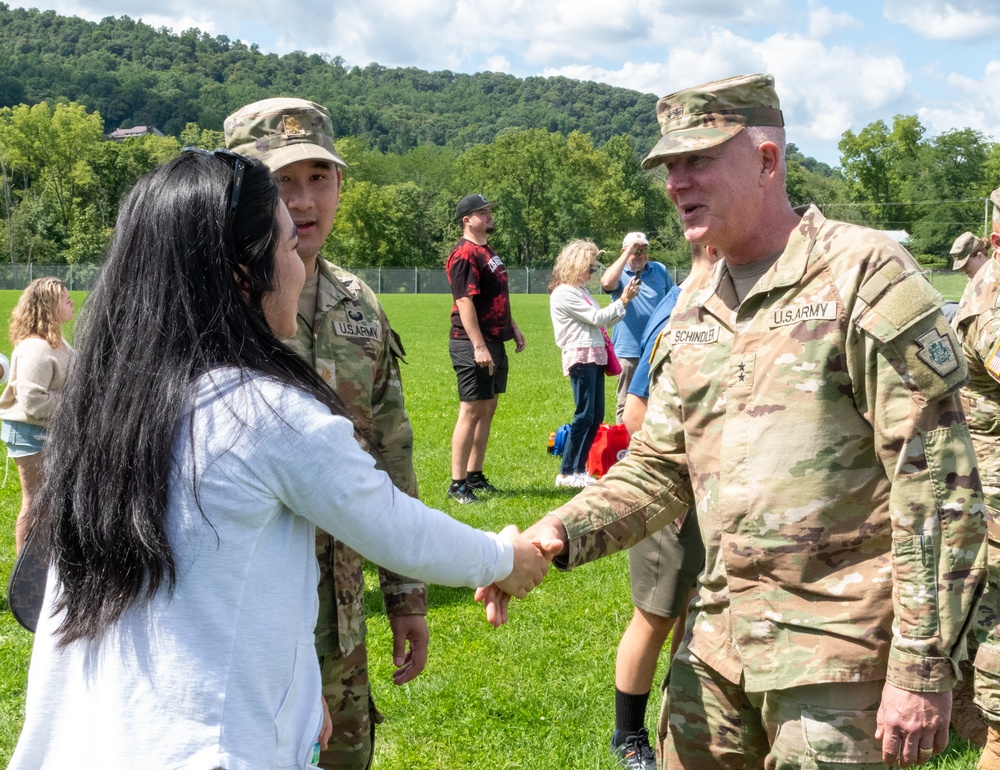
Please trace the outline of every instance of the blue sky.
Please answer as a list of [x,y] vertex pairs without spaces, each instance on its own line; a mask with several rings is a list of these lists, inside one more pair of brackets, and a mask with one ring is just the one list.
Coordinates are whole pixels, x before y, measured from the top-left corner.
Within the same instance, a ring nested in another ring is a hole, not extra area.
[[774,73],[790,140],[806,153],[832,165],[838,165],[837,140],[846,129],[858,130],[880,118],[890,123],[895,114],[917,114],[930,135],[969,126],[1000,142],[1000,0],[897,0],[827,3],[816,0],[685,0],[506,0],[500,4],[474,0],[261,0],[252,4],[228,0],[50,0],[44,8],[92,19],[124,15],[179,31],[190,27],[259,45],[262,50],[282,54],[296,49],[342,57],[349,65],[379,64],[461,72],[503,71],[517,76],[558,75],[603,82],[662,95],[709,80],[752,72]]

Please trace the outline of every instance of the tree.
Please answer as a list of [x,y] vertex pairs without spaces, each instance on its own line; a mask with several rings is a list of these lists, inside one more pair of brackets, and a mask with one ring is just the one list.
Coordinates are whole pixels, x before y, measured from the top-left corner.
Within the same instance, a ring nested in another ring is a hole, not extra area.
[[911,190],[911,184],[920,174],[920,143],[924,130],[917,117],[896,115],[891,131],[881,119],[867,125],[857,136],[851,130],[845,131],[839,143],[841,155],[841,167],[852,197],[855,201],[876,204],[867,211],[870,222],[878,226],[888,227],[910,219],[909,212],[890,205],[904,200],[904,193]]
[[83,106],[75,103],[57,105],[53,111],[45,102],[29,107],[25,105],[0,109],[0,144],[6,147],[8,160],[13,170],[23,172],[29,179],[44,184],[44,192],[51,195],[56,202],[62,227],[68,230],[72,223],[77,197],[97,181],[88,157],[103,138],[101,117],[96,113],[87,113]]

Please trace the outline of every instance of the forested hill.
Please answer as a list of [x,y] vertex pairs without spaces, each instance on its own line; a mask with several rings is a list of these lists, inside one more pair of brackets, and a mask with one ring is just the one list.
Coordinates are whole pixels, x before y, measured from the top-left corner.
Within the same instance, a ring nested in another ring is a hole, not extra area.
[[588,134],[598,148],[614,135],[631,134],[638,148],[652,147],[659,135],[654,117],[656,96],[601,84],[558,77],[519,78],[489,71],[472,75],[380,66],[348,67],[340,57],[295,52],[282,56],[262,53],[256,46],[191,29],[178,34],[125,17],[108,17],[97,23],[44,11],[19,9],[0,2],[0,107],[68,99],[100,112],[107,131],[135,125],[154,125],[168,135],[178,135],[190,121],[206,129],[220,130],[225,116],[245,103],[276,95],[297,95],[330,107],[337,136],[362,136],[372,149],[400,153],[426,143],[460,149],[472,144],[488,143],[507,129],[538,128],[567,134],[575,129]]

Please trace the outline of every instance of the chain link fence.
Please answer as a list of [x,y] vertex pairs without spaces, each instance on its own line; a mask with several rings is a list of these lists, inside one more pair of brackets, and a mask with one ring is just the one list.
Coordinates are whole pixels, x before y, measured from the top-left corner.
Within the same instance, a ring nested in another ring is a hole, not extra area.
[[[450,290],[444,270],[440,268],[348,268],[363,280],[378,294],[449,294]],[[37,277],[58,277],[66,283],[70,290],[90,291],[100,271],[100,264],[73,265],[63,264],[7,264],[0,267],[0,289],[22,290]],[[545,294],[552,274],[551,269],[507,268],[510,294]],[[946,296],[961,292],[965,284],[965,275],[948,270],[929,270],[924,272],[930,282]],[[667,268],[675,282],[680,282],[687,276],[688,268]],[[587,285],[594,294],[600,291],[599,279],[595,277]]]

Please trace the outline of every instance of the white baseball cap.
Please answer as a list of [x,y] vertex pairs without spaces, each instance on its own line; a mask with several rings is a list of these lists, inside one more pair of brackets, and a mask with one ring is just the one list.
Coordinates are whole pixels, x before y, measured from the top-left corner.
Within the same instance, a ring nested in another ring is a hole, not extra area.
[[649,243],[644,233],[635,231],[628,233],[623,240],[622,249],[626,249],[633,243],[639,243],[648,247]]

